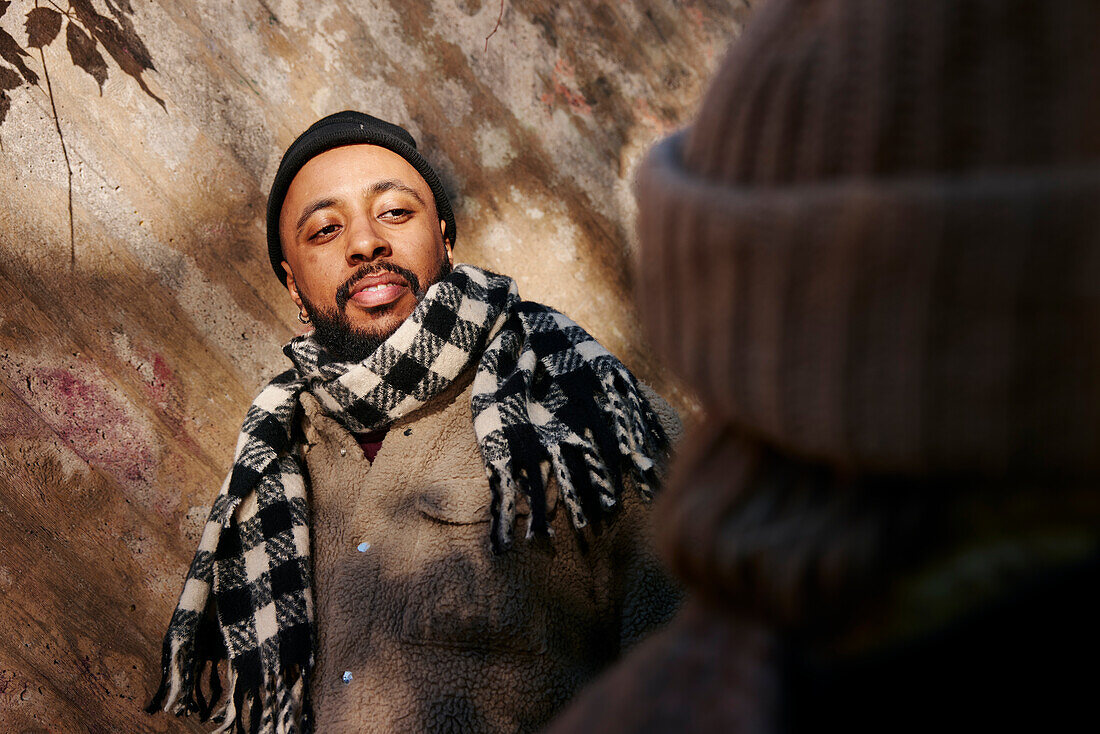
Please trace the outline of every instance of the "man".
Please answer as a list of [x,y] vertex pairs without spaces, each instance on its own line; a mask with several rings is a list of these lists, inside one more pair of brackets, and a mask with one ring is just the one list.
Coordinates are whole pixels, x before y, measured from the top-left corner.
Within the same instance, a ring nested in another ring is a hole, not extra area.
[[[233,468],[215,503],[164,643],[164,680],[150,707],[209,717],[221,693],[216,660],[228,656],[228,691],[214,719],[224,726],[267,731],[530,731],[540,728],[571,695],[629,644],[672,615],[678,598],[650,552],[643,499],[649,495],[676,416],[581,328],[548,307],[520,300],[511,279],[465,265],[453,267],[455,220],[441,182],[404,129],[358,112],[343,112],[322,119],[299,137],[285,153],[269,197],[268,242],[273,267],[313,330],[284,349],[294,366],[263,390],[246,417]],[[526,529],[526,542],[512,543],[515,525]],[[209,665],[209,700],[200,683]]]

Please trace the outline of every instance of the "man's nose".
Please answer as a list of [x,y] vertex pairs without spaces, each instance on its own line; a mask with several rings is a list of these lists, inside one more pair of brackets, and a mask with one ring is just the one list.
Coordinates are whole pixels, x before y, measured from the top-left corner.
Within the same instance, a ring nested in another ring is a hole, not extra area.
[[345,255],[349,265],[355,265],[375,260],[393,254],[390,245],[377,223],[371,217],[356,217],[349,225],[345,247]]

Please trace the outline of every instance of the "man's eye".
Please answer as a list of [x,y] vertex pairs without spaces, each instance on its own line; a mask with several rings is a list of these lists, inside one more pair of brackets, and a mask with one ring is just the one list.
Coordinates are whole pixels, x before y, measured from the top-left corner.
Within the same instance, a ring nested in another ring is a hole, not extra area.
[[411,210],[400,208],[394,208],[383,213],[383,217],[391,220],[398,219],[403,219],[412,214]]
[[311,240],[319,237],[323,237],[333,233],[338,229],[338,225],[334,224],[330,224],[320,229],[310,237]]

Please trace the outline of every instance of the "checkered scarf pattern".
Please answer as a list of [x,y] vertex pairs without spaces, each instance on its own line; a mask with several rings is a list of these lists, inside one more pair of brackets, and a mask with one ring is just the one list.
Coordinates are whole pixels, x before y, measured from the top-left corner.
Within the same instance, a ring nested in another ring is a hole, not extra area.
[[[626,475],[647,499],[657,484],[657,463],[667,452],[667,438],[632,374],[579,326],[552,308],[520,300],[514,280],[464,264],[429,289],[412,314],[370,357],[360,363],[337,362],[309,335],[295,338],[284,350],[295,366],[272,380],[250,406],[239,438],[233,467],[216,498],[164,641],[161,684],[147,710],[212,716],[220,731],[258,731],[286,734],[312,731],[307,681],[315,658],[306,480],[295,418],[300,394],[308,389],[330,415],[354,434],[378,429],[413,411],[446,389],[465,369],[476,364],[472,403],[474,427],[492,492],[491,546],[498,552],[511,547],[518,503],[525,500],[531,510],[527,534],[548,533],[546,490],[552,475],[580,538],[617,507]],[[217,662],[228,657],[228,693],[215,713],[222,691]]]

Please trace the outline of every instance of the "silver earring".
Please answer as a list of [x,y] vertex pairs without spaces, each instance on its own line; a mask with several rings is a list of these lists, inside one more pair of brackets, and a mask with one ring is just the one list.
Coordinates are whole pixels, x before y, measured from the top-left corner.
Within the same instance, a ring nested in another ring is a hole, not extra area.
[[306,315],[304,311],[299,311],[297,317],[299,321],[303,324],[310,324],[310,318]]

